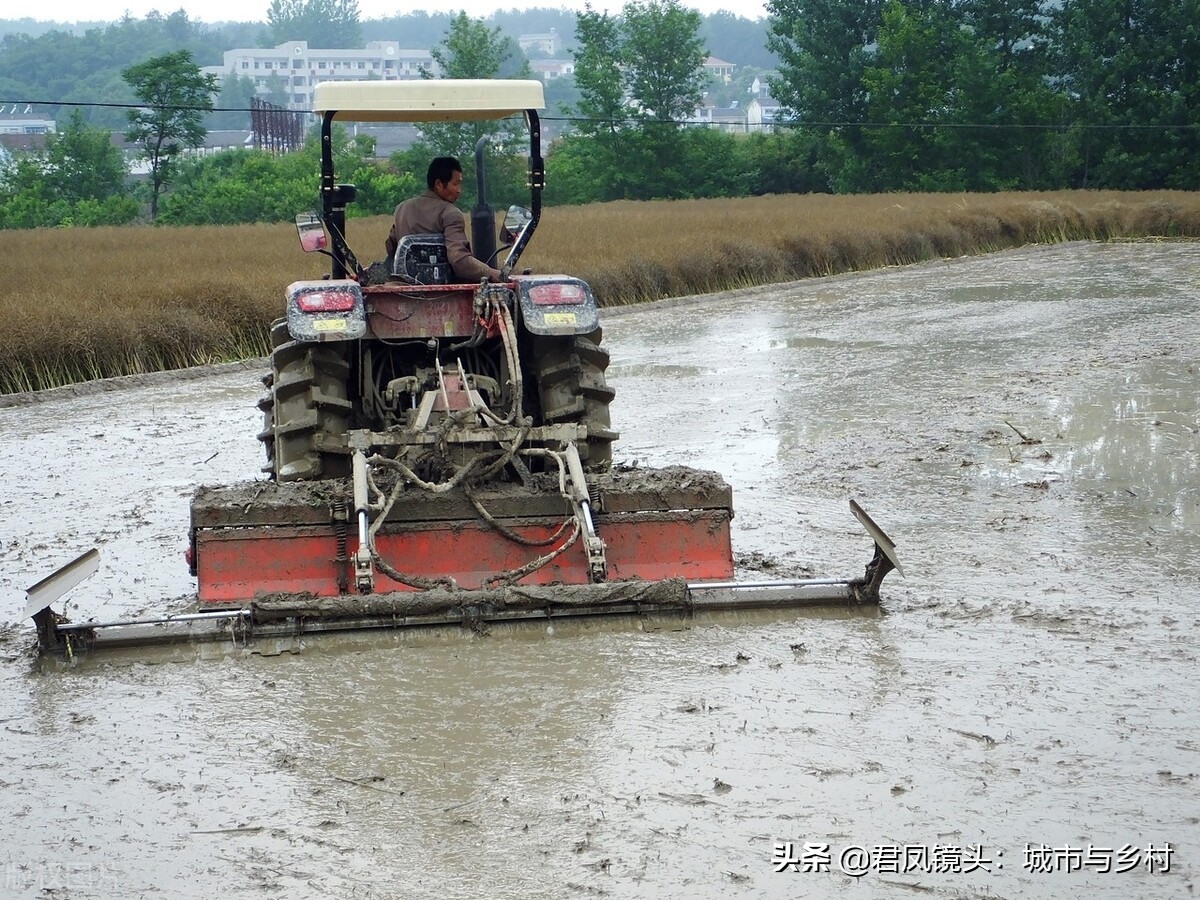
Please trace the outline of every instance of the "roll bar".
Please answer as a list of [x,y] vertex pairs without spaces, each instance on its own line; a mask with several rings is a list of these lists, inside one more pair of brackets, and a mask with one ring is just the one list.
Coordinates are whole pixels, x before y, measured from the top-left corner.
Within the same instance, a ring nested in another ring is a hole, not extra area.
[[[331,277],[335,279],[358,276],[362,268],[345,240],[346,208],[356,197],[356,187],[351,184],[337,184],[334,168],[332,129],[338,110],[324,110],[321,121],[320,200],[321,218],[330,234],[332,265]],[[509,260],[514,264],[529,241],[540,219],[545,178],[545,165],[541,150],[540,118],[537,109],[530,108],[523,111],[530,136],[527,179],[531,194],[530,205],[532,220],[510,252]]]

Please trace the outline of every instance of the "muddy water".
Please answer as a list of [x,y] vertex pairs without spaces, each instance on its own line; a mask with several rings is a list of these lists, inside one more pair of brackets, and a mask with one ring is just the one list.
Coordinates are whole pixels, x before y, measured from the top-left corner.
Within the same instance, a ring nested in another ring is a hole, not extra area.
[[[121,656],[108,664],[29,673],[23,588],[88,546],[101,548],[103,571],[73,593],[73,616],[105,618],[176,603],[193,588],[181,558],[188,497],[195,485],[243,479],[259,465],[253,372],[0,410],[0,596],[7,629],[0,638],[0,897],[727,897],[1190,897],[1200,870],[1200,678],[1197,673],[1200,573],[1199,246],[1062,246],[731,294],[608,315],[621,459],[718,468],[735,486],[735,546],[750,571],[857,575],[870,549],[846,507],[856,497],[895,537],[908,577],[888,579],[882,613],[835,612],[600,624],[316,642],[298,655]],[[775,871],[776,843],[823,868],[803,844],[829,845],[830,871]],[[1171,842],[1170,871],[1150,871],[1148,848]],[[849,876],[855,845],[872,855],[861,877]]]

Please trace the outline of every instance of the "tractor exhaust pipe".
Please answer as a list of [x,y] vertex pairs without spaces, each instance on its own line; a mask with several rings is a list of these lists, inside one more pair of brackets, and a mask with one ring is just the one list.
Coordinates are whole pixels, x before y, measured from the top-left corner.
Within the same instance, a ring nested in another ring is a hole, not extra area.
[[476,143],[474,151],[477,198],[470,215],[472,255],[490,266],[497,252],[495,213],[488,201],[484,155],[487,141],[487,137],[481,137]]

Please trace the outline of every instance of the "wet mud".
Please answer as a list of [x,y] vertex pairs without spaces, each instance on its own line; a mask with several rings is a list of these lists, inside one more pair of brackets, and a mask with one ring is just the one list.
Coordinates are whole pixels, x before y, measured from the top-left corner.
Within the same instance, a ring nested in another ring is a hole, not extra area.
[[238,651],[213,647],[119,654],[80,666],[34,667],[23,590],[85,549],[99,546],[103,569],[69,595],[72,618],[113,618],[185,605],[195,587],[184,562],[188,504],[197,487],[243,481],[259,469],[258,371],[248,369],[0,408],[0,797],[0,896],[9,897],[961,897],[1193,897],[1200,851],[1200,679],[1197,668],[1200,585],[1200,246],[1074,244],[746,291],[605,314],[619,461],[649,467],[687,465],[718,472],[733,486],[733,541],[743,575],[860,576],[871,550],[846,503],[853,497],[894,537],[907,577],[888,576],[880,609],[686,616],[365,635]]
[[[201,485],[192,500],[193,522],[203,526],[294,523],[328,523],[333,505],[354,503],[348,480],[276,483],[260,479],[222,485]],[[610,472],[587,475],[588,487],[597,511],[728,509],[731,504],[730,486],[718,472],[677,465],[655,468],[617,463]],[[570,507],[557,472],[536,472],[528,475],[528,486],[516,481],[487,483],[474,487],[469,498],[462,488],[435,493],[409,488],[403,502],[390,510],[388,521],[474,520],[477,516],[471,497],[486,505],[491,512],[509,516],[560,514]],[[390,495],[400,477],[379,468],[372,468],[373,482],[384,495]]]

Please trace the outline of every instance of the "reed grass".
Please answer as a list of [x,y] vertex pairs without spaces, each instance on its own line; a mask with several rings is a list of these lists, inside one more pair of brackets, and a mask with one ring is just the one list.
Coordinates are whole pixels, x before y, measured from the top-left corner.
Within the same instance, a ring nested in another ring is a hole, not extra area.
[[[1162,191],[965,194],[795,195],[723,200],[624,202],[548,209],[523,262],[540,272],[567,272],[589,281],[602,305],[616,305],[979,253],[1031,244],[1079,240],[1200,237],[1200,193]],[[0,394],[37,390],[81,381],[255,357],[268,352],[268,323],[282,313],[284,289],[293,280],[318,278],[329,269],[325,257],[301,253],[291,224],[170,228],[46,229],[0,233]],[[381,257],[388,217],[351,220],[348,239],[364,263]]]

